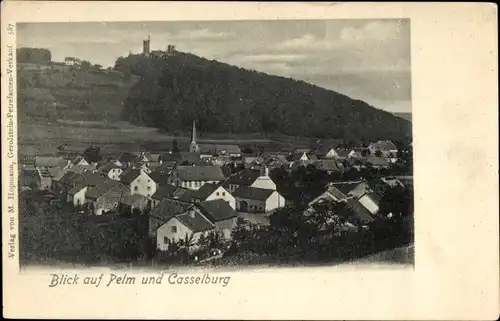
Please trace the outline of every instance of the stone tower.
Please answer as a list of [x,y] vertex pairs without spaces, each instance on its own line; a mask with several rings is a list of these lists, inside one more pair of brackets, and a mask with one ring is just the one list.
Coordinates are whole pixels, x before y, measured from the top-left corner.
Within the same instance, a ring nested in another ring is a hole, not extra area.
[[149,55],[150,51],[150,35],[148,35],[148,39],[143,41],[143,54],[145,55]]
[[192,139],[190,145],[189,151],[192,152],[199,152],[199,147],[197,143],[196,142],[196,128],[195,121],[193,121],[192,134]]

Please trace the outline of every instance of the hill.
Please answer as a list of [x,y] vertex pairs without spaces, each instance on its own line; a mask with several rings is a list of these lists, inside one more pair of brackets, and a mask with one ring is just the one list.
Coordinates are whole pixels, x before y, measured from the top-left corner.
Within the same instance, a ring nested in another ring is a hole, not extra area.
[[162,57],[147,57],[140,55],[121,56],[116,62],[115,69],[127,74],[139,75],[143,78],[132,88],[124,104],[122,118],[135,124],[159,128],[169,132],[188,129],[195,118],[200,131],[227,133],[277,133],[294,136],[342,139],[346,141],[361,141],[384,139],[402,140],[411,136],[411,123],[392,114],[375,108],[359,100],[354,100],[342,94],[303,82],[288,78],[273,76],[260,72],[247,70],[216,61],[202,58],[192,54],[177,52],[176,54]]
[[396,116],[402,118],[411,122],[412,120],[412,113],[394,113]]
[[84,70],[50,62],[37,64],[31,63],[17,63],[18,81],[18,107],[20,122],[29,124],[38,123],[52,123],[59,120],[90,121],[111,121],[120,120],[123,107],[123,101],[127,96],[130,89],[138,79],[134,78],[125,80],[122,73],[116,71],[92,69]]

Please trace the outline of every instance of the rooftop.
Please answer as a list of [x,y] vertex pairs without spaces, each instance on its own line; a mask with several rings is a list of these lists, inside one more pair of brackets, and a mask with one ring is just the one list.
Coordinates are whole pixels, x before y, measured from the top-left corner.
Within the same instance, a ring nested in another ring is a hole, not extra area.
[[233,196],[236,197],[263,201],[267,200],[272,194],[272,193],[276,191],[266,189],[256,188],[248,186],[240,186],[234,191]]
[[231,206],[225,201],[221,199],[216,200],[208,201],[198,203],[197,206],[201,209],[203,214],[207,216],[212,222],[216,222],[225,220],[236,217],[238,215]]
[[[182,213],[175,216],[180,222],[190,229],[193,233],[201,232],[213,229],[215,226],[202,215],[195,211],[192,212]],[[190,214],[193,213],[193,216]]]

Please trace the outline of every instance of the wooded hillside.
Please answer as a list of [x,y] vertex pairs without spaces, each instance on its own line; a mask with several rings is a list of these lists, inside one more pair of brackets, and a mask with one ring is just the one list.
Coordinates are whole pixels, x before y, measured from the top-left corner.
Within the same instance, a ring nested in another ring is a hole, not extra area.
[[345,140],[362,142],[383,139],[402,139],[411,137],[411,123],[392,114],[372,107],[364,102],[352,99],[339,93],[293,79],[269,75],[260,72],[247,70],[215,61],[209,60],[185,53],[177,53],[165,58],[146,57],[141,55],[131,55],[125,58],[121,57],[116,61],[115,68],[125,74],[134,74],[143,77],[132,89],[124,104],[123,118],[133,123],[160,128],[170,131],[190,128],[193,119],[197,119],[199,131],[237,133],[262,132],[270,133],[274,132],[292,136],[306,136],[322,138],[340,138]]

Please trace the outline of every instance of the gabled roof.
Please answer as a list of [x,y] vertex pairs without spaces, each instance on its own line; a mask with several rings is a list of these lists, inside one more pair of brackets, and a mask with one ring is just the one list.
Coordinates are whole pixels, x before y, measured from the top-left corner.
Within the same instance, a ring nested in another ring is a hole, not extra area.
[[206,231],[216,227],[202,215],[195,211],[193,211],[193,216],[191,216],[190,212],[179,214],[175,216],[181,223],[190,229],[194,233]]
[[77,184],[81,183],[86,185],[89,186],[95,186],[100,184],[104,182],[106,179],[102,176],[97,173],[93,173],[93,172],[88,171],[80,175],[76,175],[72,178],[70,180],[71,183],[75,183]]
[[187,203],[194,203],[197,198],[196,196],[196,192],[197,191],[188,189],[186,190],[179,194],[181,195],[174,196],[174,198]]
[[62,184],[67,184],[71,182],[76,176],[80,176],[82,174],[78,174],[73,172],[68,171],[63,175],[59,181]]
[[192,206],[192,204],[188,204],[181,202],[169,199],[164,199],[154,207],[149,214],[149,216],[165,220],[166,221],[171,218],[177,214],[184,212],[190,207]]
[[337,161],[333,159],[324,159],[322,160],[318,160],[313,163],[316,167],[318,170],[331,171],[341,171],[341,170],[337,164]]
[[178,187],[168,184],[162,184],[164,185],[160,185],[160,186],[152,196],[153,199],[157,200],[161,200],[165,198],[169,198],[173,197],[174,193],[178,188]]
[[333,185],[344,194],[347,195],[358,186],[359,186],[359,184],[363,182],[360,181],[356,182],[351,182],[335,184]]
[[220,167],[218,166],[202,165],[204,166],[184,166],[182,165],[175,168],[177,172],[177,176],[180,180],[185,181],[221,181],[225,179],[225,178]]
[[68,170],[70,171],[78,174],[82,174],[90,169],[88,165],[74,165]]
[[125,184],[129,184],[133,182],[137,177],[141,175],[141,169],[131,168],[133,169],[129,169],[122,173],[120,177],[120,181]]
[[362,223],[368,223],[372,221],[373,221],[373,217],[369,210],[364,207],[357,199],[352,198],[347,200],[347,205],[348,207]]
[[375,166],[388,166],[389,163],[388,162],[385,158],[381,157],[378,157],[374,155],[368,155],[366,158],[366,163],[371,164]]
[[223,185],[227,186],[227,184],[232,184],[245,186],[249,186],[254,183],[257,178],[260,177],[261,173],[260,170],[248,169],[243,169],[243,170],[230,176]]
[[200,157],[200,153],[192,152],[180,152],[180,157],[181,161],[191,162],[196,164],[200,162],[201,158]]
[[110,162],[103,165],[98,168],[98,171],[104,173],[109,173],[110,170],[115,169],[121,169],[123,168],[111,162]]
[[332,184],[330,184],[327,189],[327,191],[331,194],[336,198],[340,200],[346,199],[349,197],[345,194],[339,189],[334,185]]
[[78,192],[87,187],[85,184],[80,183],[76,185],[67,192],[68,195],[74,195]]
[[76,165],[81,161],[84,160],[86,161],[84,157],[79,155],[78,155],[73,159],[71,160],[71,164]]
[[201,153],[214,154],[214,155],[223,152],[238,154],[241,153],[241,149],[238,145],[230,144],[198,144]]
[[207,198],[216,190],[222,185],[218,184],[212,184],[206,183],[195,192],[194,196],[199,199],[204,200]]
[[106,180],[108,181],[104,181],[99,184],[88,189],[86,194],[86,198],[92,199],[96,199],[100,197],[105,193],[112,189],[113,187],[121,185],[120,182],[111,180]]
[[375,192],[370,192],[362,195],[357,199],[359,199],[365,196],[366,196],[373,200],[376,204],[380,204],[380,202],[382,198],[380,195]]
[[248,199],[264,201],[268,199],[275,191],[266,189],[256,188],[248,186],[240,186],[233,192],[233,196],[239,198],[244,198]]
[[[59,182],[62,181],[63,177],[70,171],[67,169],[62,169],[62,170],[58,172],[56,176],[54,176],[52,180],[55,181]],[[71,175],[75,174],[76,173],[71,173]]]
[[122,204],[127,204],[125,205],[133,206],[142,202],[148,202],[148,198],[140,194],[136,193],[135,194],[129,195],[124,196],[122,200],[121,201]]
[[59,174],[61,178],[64,173],[65,173],[63,169],[58,167],[51,167],[47,169],[50,174],[51,177],[54,178],[59,176]]
[[203,214],[213,223],[220,221],[226,220],[237,216],[237,214],[231,206],[227,202],[222,199],[216,199],[218,200],[207,201],[198,203],[196,206],[200,208]]
[[54,167],[59,165],[60,166],[63,161],[67,163],[68,162],[61,157],[45,156],[36,156],[35,161],[35,166],[38,167]]

